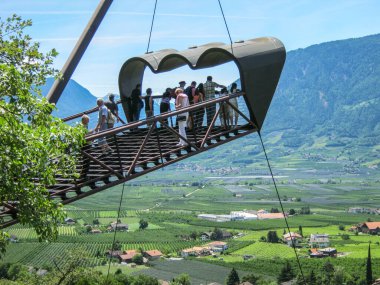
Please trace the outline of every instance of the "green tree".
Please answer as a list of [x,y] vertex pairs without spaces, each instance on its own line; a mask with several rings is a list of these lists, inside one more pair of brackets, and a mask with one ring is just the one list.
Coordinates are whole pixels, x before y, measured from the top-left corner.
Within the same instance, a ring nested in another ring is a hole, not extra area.
[[148,222],[146,220],[142,219],[140,219],[139,224],[139,229],[143,229],[142,230],[148,227]]
[[[58,53],[54,50],[42,55],[39,51],[39,44],[24,34],[24,30],[32,24],[31,20],[23,20],[16,14],[4,21],[0,20],[0,167],[1,171],[0,180],[0,196],[3,201],[19,201],[17,205],[17,219],[22,224],[33,226],[41,240],[52,240],[58,235],[57,224],[63,220],[64,216],[61,203],[49,198],[45,185],[54,185],[56,173],[62,176],[71,176],[75,174],[75,155],[84,141],[85,129],[79,126],[73,128],[51,115],[54,105],[49,103],[41,94],[40,87],[45,84],[46,77],[58,74],[51,66],[53,59]],[[4,253],[6,236],[3,232],[0,236],[0,250]],[[35,183],[37,178],[39,183]]]
[[314,272],[314,271],[313,269],[308,277],[308,284],[311,285],[317,285],[317,278]]
[[171,285],[191,285],[190,279],[188,274],[183,273],[181,274],[172,280]]
[[143,256],[141,254],[137,254],[132,258],[132,262],[136,263],[138,265],[142,265],[143,263]]
[[282,282],[289,281],[293,279],[295,277],[293,269],[289,261],[286,261],[285,265],[282,268],[278,277],[278,281],[279,283]]
[[297,212],[293,209],[290,209],[289,211],[289,215],[295,215],[296,213]]
[[332,279],[334,274],[334,268],[333,264],[329,261],[328,261],[326,262],[325,262],[322,268],[321,274],[322,276],[322,283],[325,284],[331,284]]
[[372,284],[373,280],[372,271],[371,254],[371,250],[370,245],[369,243],[368,249],[368,253],[366,265],[366,280],[368,285]]
[[277,243],[279,242],[279,238],[277,234],[277,231],[268,231],[267,236],[267,242],[273,243]]
[[213,240],[219,240],[223,238],[223,234],[222,230],[218,228],[214,228],[214,229],[211,235],[210,239]]
[[137,275],[139,276],[134,276],[133,281],[129,284],[134,285],[159,285],[159,283],[157,279],[149,276],[143,275]]
[[342,267],[336,267],[334,271],[333,279],[332,280],[332,284],[336,285],[340,285],[345,283],[344,280],[344,271]]
[[197,232],[192,232],[190,235],[190,237],[191,239],[196,240],[197,238]]
[[235,267],[234,269],[233,267],[229,274],[226,281],[226,285],[238,285],[240,283],[240,279],[236,270],[235,271]]
[[23,265],[16,263],[11,265],[10,266],[7,273],[7,279],[13,280],[17,280],[20,276],[20,275],[23,271],[25,274],[26,270],[26,269]]
[[303,229],[301,225],[299,225],[299,233],[302,237],[303,235]]

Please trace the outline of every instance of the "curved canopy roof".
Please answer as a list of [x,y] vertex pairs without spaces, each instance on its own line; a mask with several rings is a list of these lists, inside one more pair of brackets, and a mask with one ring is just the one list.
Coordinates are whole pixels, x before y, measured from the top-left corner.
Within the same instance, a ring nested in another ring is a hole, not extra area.
[[166,49],[155,52],[146,53],[146,54],[128,59],[123,65],[119,74],[119,86],[120,94],[123,104],[124,111],[127,112],[126,98],[128,98],[135,87],[138,83],[142,84],[145,68],[148,66],[153,73],[157,73],[166,72],[188,64],[191,69],[199,69],[213,67],[227,62],[234,61],[239,69],[242,91],[246,93],[245,99],[249,110],[251,118],[257,125],[259,129],[261,129],[268,109],[277,85],[286,57],[286,52],[284,46],[280,40],[270,37],[264,37],[243,41],[235,42],[232,46],[221,43],[210,43],[205,45],[192,47],[183,51],[178,51],[174,49]]

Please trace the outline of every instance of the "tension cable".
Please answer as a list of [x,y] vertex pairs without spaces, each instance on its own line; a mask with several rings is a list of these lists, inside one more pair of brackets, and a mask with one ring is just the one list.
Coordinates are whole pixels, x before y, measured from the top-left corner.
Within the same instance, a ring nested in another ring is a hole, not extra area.
[[234,54],[233,49],[233,44],[232,40],[228,26],[224,13],[220,0],[218,0],[218,1],[221,11],[224,21],[227,31],[230,41],[231,49],[232,54]]
[[296,258],[299,269],[303,279],[304,284],[307,285],[306,281],[298,255],[295,247],[295,243],[293,238],[292,237],[289,225],[287,220],[282,202],[279,193],[274,177],[272,170],[266,151],[262,138],[260,131],[261,130],[258,130],[258,134],[261,142],[262,147],[264,152],[268,167],[269,168],[273,183],[276,191],[277,197],[281,207],[281,210],[283,214],[287,229],[290,236],[291,242],[292,240],[292,245]]
[[150,44],[152,32],[154,22],[156,11],[157,4],[158,0],[155,0],[155,3],[153,15],[150,29],[149,37],[147,47],[146,53],[150,52],[149,51]]

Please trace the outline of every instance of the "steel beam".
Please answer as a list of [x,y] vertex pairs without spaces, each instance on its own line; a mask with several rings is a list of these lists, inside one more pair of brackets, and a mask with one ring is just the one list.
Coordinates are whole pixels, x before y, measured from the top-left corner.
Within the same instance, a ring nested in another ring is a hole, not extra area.
[[57,103],[62,93],[75,70],[79,62],[87,48],[99,26],[107,12],[113,1],[114,0],[101,0],[98,5],[91,18],[81,35],[77,43],[66,62],[61,71],[62,77],[56,79],[47,96],[48,101],[51,103]]

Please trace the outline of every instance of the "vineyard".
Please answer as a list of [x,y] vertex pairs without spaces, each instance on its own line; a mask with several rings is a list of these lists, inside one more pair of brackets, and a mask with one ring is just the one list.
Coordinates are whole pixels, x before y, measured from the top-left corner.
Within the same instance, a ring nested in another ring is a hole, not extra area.
[[[40,243],[34,242],[30,243],[27,242],[23,243],[10,244],[4,257],[7,262],[16,263],[21,263],[29,266],[40,267],[52,266],[54,261],[58,264],[66,263],[65,256],[70,251],[75,251],[82,250],[85,254],[83,262],[83,266],[96,266],[104,264],[107,260],[105,253],[111,248],[111,242],[107,243],[71,243],[67,242],[63,243]],[[122,250],[141,250],[145,251],[154,249],[159,250],[165,254],[180,252],[182,249],[195,246],[201,244],[198,242],[176,241],[178,242],[152,242],[122,243]]]

